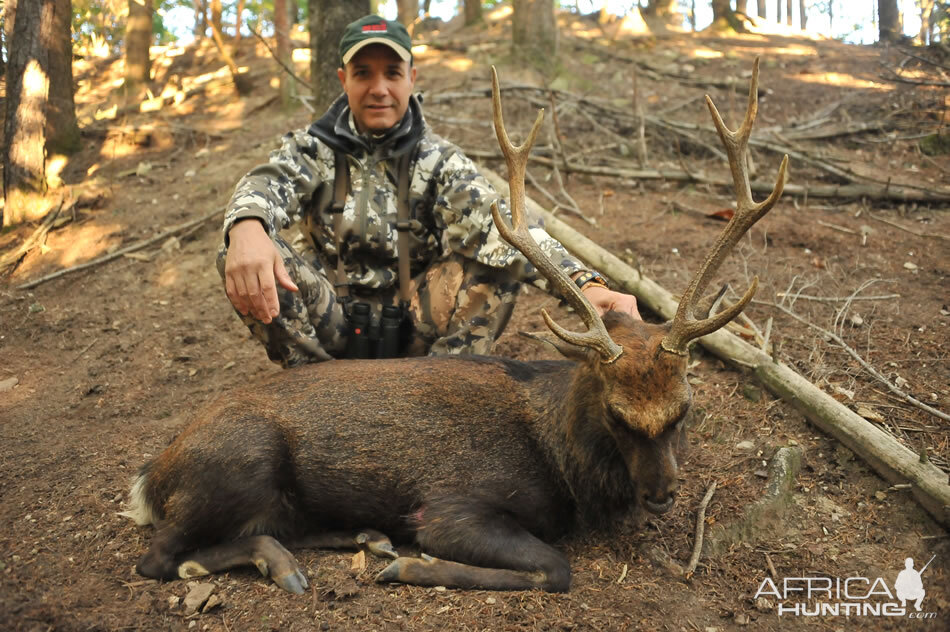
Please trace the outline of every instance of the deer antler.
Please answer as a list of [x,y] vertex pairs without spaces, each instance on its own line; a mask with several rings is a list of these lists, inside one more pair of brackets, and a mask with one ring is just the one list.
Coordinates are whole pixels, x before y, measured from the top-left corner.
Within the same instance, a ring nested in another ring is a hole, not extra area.
[[670,330],[661,343],[662,348],[670,352],[684,355],[689,341],[719,329],[739,314],[755,293],[759,279],[755,276],[750,286],[743,296],[735,305],[712,317],[696,321],[693,316],[697,300],[725,258],[748,229],[772,208],[783,192],[788,161],[788,155],[783,158],[775,186],[767,199],[760,203],[755,203],[752,197],[747,159],[748,141],[757,111],[757,93],[759,58],[754,63],[747,110],[744,121],[735,132],[727,128],[711,98],[706,94],[706,102],[726,152],[733,178],[737,201],[737,208],[733,217],[715,243],[681,299]]
[[544,109],[540,110],[526,141],[520,146],[512,146],[504,126],[497,73],[493,65],[492,70],[493,119],[497,138],[505,157],[509,173],[511,228],[500,214],[497,203],[492,203],[492,214],[495,224],[503,238],[520,251],[567,301],[581,317],[589,330],[584,333],[570,332],[555,323],[545,310],[541,310],[542,317],[553,333],[566,342],[598,351],[606,364],[615,361],[622,353],[623,349],[610,338],[599,315],[570,278],[547,257],[530,234],[525,218],[525,196],[524,185],[526,165],[531,148],[539,131],[544,115]]

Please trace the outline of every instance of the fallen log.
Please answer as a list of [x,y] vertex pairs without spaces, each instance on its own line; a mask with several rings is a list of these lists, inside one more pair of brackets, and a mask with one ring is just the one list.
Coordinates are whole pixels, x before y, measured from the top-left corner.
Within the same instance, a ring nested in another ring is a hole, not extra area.
[[[910,484],[914,497],[942,526],[950,528],[950,484],[947,474],[928,461],[923,460],[891,435],[874,426],[801,376],[791,368],[725,330],[721,329],[698,340],[704,348],[725,361],[749,368],[772,393],[792,404],[816,426],[837,439],[867,462],[877,473],[890,482]],[[614,280],[626,291],[636,296],[639,301],[664,318],[671,319],[675,313],[678,303],[672,294],[544,209],[528,197],[526,206],[541,219],[548,233],[586,263]],[[481,171],[497,190],[507,195],[509,186],[499,175],[482,166]]]

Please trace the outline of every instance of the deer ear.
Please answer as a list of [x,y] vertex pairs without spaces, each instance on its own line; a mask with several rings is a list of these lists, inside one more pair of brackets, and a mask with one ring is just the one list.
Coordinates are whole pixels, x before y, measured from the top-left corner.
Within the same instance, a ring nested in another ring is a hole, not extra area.
[[564,341],[548,332],[525,332],[521,331],[519,334],[530,339],[546,343],[554,347],[560,354],[569,359],[580,362],[588,360],[590,348],[571,344]]

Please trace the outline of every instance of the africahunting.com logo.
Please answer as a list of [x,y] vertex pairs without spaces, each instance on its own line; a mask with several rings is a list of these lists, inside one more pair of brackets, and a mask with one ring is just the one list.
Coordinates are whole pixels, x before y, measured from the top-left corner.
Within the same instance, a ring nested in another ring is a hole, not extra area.
[[808,577],[785,577],[778,583],[767,577],[760,585],[753,599],[776,598],[778,602],[777,612],[779,616],[882,616],[921,619],[935,619],[937,612],[923,612],[922,607],[926,594],[921,577],[935,557],[934,555],[919,571],[914,568],[914,558],[906,558],[903,570],[898,573],[892,589],[884,579],[853,576],[845,578],[812,576]]

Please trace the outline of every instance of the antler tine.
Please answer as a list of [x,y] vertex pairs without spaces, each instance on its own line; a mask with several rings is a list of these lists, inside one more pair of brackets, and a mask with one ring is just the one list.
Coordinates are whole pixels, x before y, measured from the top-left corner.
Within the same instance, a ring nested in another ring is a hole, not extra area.
[[697,321],[693,319],[693,311],[697,300],[721,264],[747,230],[772,208],[783,192],[788,164],[788,155],[783,158],[773,190],[764,202],[755,203],[752,196],[747,157],[749,138],[757,111],[757,96],[759,59],[755,58],[746,115],[739,128],[733,132],[725,125],[712,99],[707,94],[706,103],[726,152],[733,178],[737,204],[736,212],[711,249],[699,270],[690,283],[680,302],[669,333],[662,342],[663,349],[684,355],[688,341],[717,330],[739,314],[754,294],[758,280],[756,276],[740,301],[728,309],[713,317]]
[[599,315],[570,278],[548,258],[531,235],[525,219],[525,197],[524,184],[526,165],[531,148],[543,122],[544,109],[541,109],[528,137],[522,145],[516,147],[511,143],[504,126],[497,70],[492,66],[492,95],[494,128],[509,170],[511,227],[501,215],[497,203],[493,202],[491,206],[493,220],[501,236],[524,255],[568,302],[582,318],[589,330],[584,333],[570,332],[559,325],[542,309],[542,316],[553,333],[566,342],[580,346],[595,349],[606,363],[614,362],[624,350],[611,339]]

